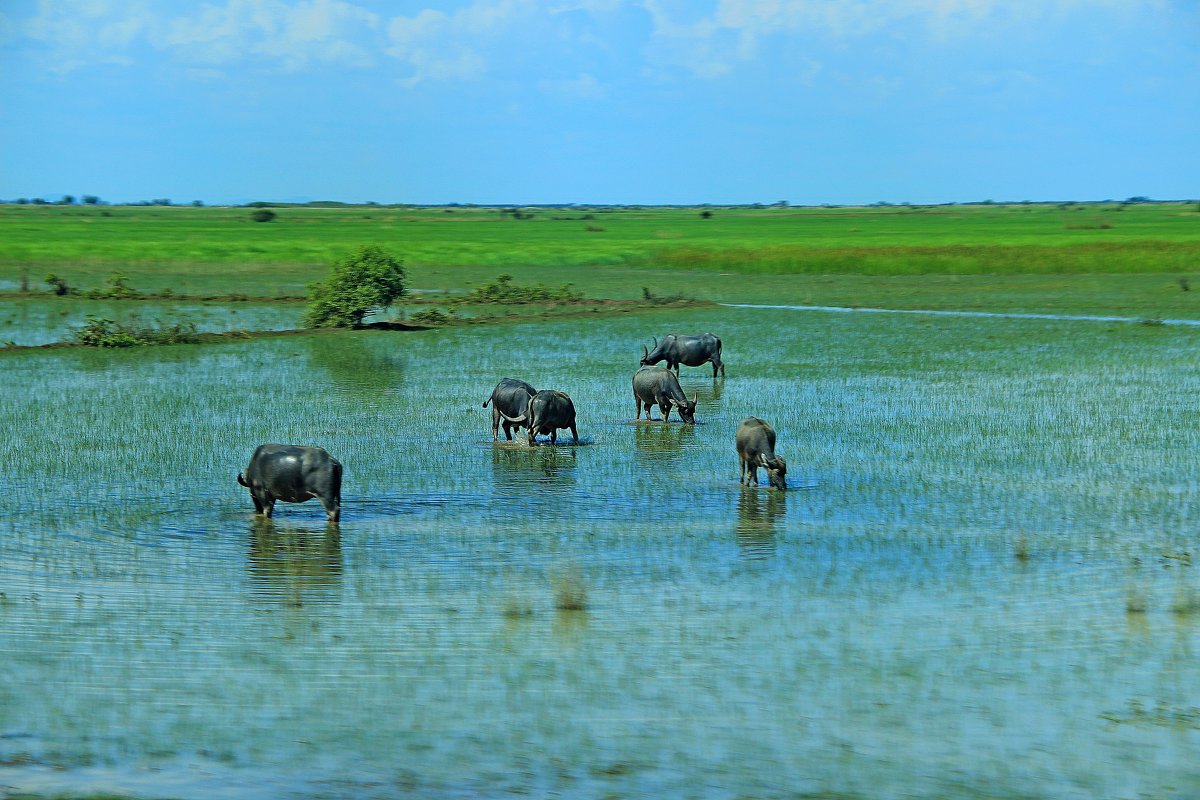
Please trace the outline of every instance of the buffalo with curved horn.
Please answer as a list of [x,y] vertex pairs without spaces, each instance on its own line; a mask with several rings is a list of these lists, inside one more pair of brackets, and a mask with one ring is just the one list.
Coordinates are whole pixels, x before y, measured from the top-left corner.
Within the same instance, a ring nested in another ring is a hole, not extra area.
[[482,404],[485,409],[490,403],[492,407],[492,420],[493,440],[497,442],[499,429],[502,423],[507,440],[513,440],[512,429],[529,428],[528,408],[530,399],[538,392],[531,385],[518,379],[504,378],[496,386],[488,399]]
[[683,391],[675,374],[663,367],[643,366],[633,374],[632,384],[636,408],[636,418],[640,420],[644,403],[647,419],[651,419],[651,406],[658,405],[662,414],[662,420],[665,424],[673,407],[678,409],[681,417],[685,423],[695,424],[695,413],[698,400],[698,392],[690,402]]
[[786,461],[781,457],[776,455],[774,449],[777,435],[769,423],[756,417],[749,417],[741,423],[736,433],[736,447],[739,460],[740,482],[748,486],[758,485],[757,470],[760,466],[766,468],[769,483],[772,488],[786,491]]
[[707,363],[713,364],[713,376],[725,375],[725,369],[721,358],[722,344],[720,338],[711,333],[694,335],[667,334],[661,342],[654,338],[654,347],[651,351],[643,345],[644,355],[640,362],[642,366],[655,365],[665,361],[667,368],[679,373],[680,365],[697,366]]

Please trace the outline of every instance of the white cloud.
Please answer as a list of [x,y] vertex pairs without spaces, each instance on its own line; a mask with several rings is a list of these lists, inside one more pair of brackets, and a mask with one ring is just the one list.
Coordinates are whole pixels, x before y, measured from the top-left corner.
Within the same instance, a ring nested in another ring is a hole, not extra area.
[[1128,13],[1159,6],[1162,0],[718,0],[709,13],[685,20],[669,0],[642,0],[653,24],[652,60],[689,70],[701,78],[726,74],[738,64],[758,58],[764,41],[785,39],[839,45],[883,31],[900,29],[937,40],[965,37],[994,35],[997,29],[1019,34],[1024,30],[1035,30],[1040,22],[1078,11],[1107,10]]
[[158,48],[175,51],[186,62],[196,64],[226,64],[254,56],[293,70],[315,63],[338,63],[355,67],[370,66],[373,62],[370,49],[362,44],[380,24],[378,16],[353,4],[336,0],[312,0],[291,4],[275,0],[229,0],[223,5],[205,5],[195,14],[170,19],[149,37]]
[[536,17],[541,9],[535,0],[482,0],[450,14],[426,8],[415,15],[392,18],[387,27],[390,44],[386,53],[411,68],[412,74],[401,82],[411,86],[428,80],[473,79],[485,73],[490,63],[483,52],[489,50],[520,22],[527,22]]
[[355,67],[369,67],[374,61],[372,53],[379,50],[379,16],[346,0],[302,0],[288,3],[281,0],[227,0],[223,2],[176,6],[127,0],[41,0],[36,14],[15,24],[21,36],[44,47],[66,70],[92,63],[137,63],[130,53],[138,44],[169,53],[184,66],[230,65],[252,59],[293,70],[317,63],[337,63]]

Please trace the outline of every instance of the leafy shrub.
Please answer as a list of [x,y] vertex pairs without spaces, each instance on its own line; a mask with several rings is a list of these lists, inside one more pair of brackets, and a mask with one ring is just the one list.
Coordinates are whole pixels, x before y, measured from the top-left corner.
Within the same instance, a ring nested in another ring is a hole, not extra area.
[[693,299],[681,294],[667,295],[656,295],[647,287],[642,287],[642,297],[644,302],[661,305],[690,302]]
[[72,291],[65,279],[61,278],[53,273],[48,273],[43,280],[52,287],[55,295],[60,296],[69,295]]
[[582,293],[572,291],[568,283],[556,290],[540,284],[529,286],[520,286],[513,283],[513,276],[501,273],[494,282],[481,286],[462,298],[462,302],[494,304],[524,304],[542,302],[580,302],[583,298]]
[[128,277],[122,273],[112,273],[109,278],[107,286],[103,288],[90,290],[87,295],[90,299],[138,299],[143,297],[142,293],[128,285]]
[[346,258],[335,263],[324,280],[309,286],[308,308],[303,323],[309,327],[354,327],[361,324],[365,316],[388,306],[395,300],[404,296],[406,275],[401,261],[378,246],[362,246]]
[[251,213],[250,217],[255,222],[269,222],[275,219],[277,215],[274,211],[266,208],[259,208]]
[[177,322],[170,325],[144,326],[133,323],[126,324],[118,323],[110,319],[88,316],[86,324],[73,332],[71,341],[86,346],[111,348],[149,345],[191,343],[200,340],[194,323]]
[[411,317],[411,321],[420,324],[430,324],[434,325],[443,324],[453,321],[455,318],[453,312],[448,313],[436,308],[431,308],[414,313]]

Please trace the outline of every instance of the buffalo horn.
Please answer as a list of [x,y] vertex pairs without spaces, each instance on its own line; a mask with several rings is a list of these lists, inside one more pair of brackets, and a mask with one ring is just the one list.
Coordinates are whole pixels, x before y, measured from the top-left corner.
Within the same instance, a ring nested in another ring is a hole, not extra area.
[[645,345],[643,345],[644,357],[644,358],[648,359],[648,350]]

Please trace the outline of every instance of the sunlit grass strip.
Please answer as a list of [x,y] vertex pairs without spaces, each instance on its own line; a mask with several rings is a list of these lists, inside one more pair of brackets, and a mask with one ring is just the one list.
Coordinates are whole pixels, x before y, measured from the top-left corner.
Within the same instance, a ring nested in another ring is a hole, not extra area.
[[1137,242],[1093,243],[1065,246],[981,245],[850,247],[825,248],[800,245],[714,248],[681,246],[661,249],[651,257],[651,266],[667,269],[704,270],[750,274],[854,274],[887,276],[898,275],[950,274],[969,275],[994,274],[1177,273],[1195,270],[1200,261],[1200,242],[1141,241]]

